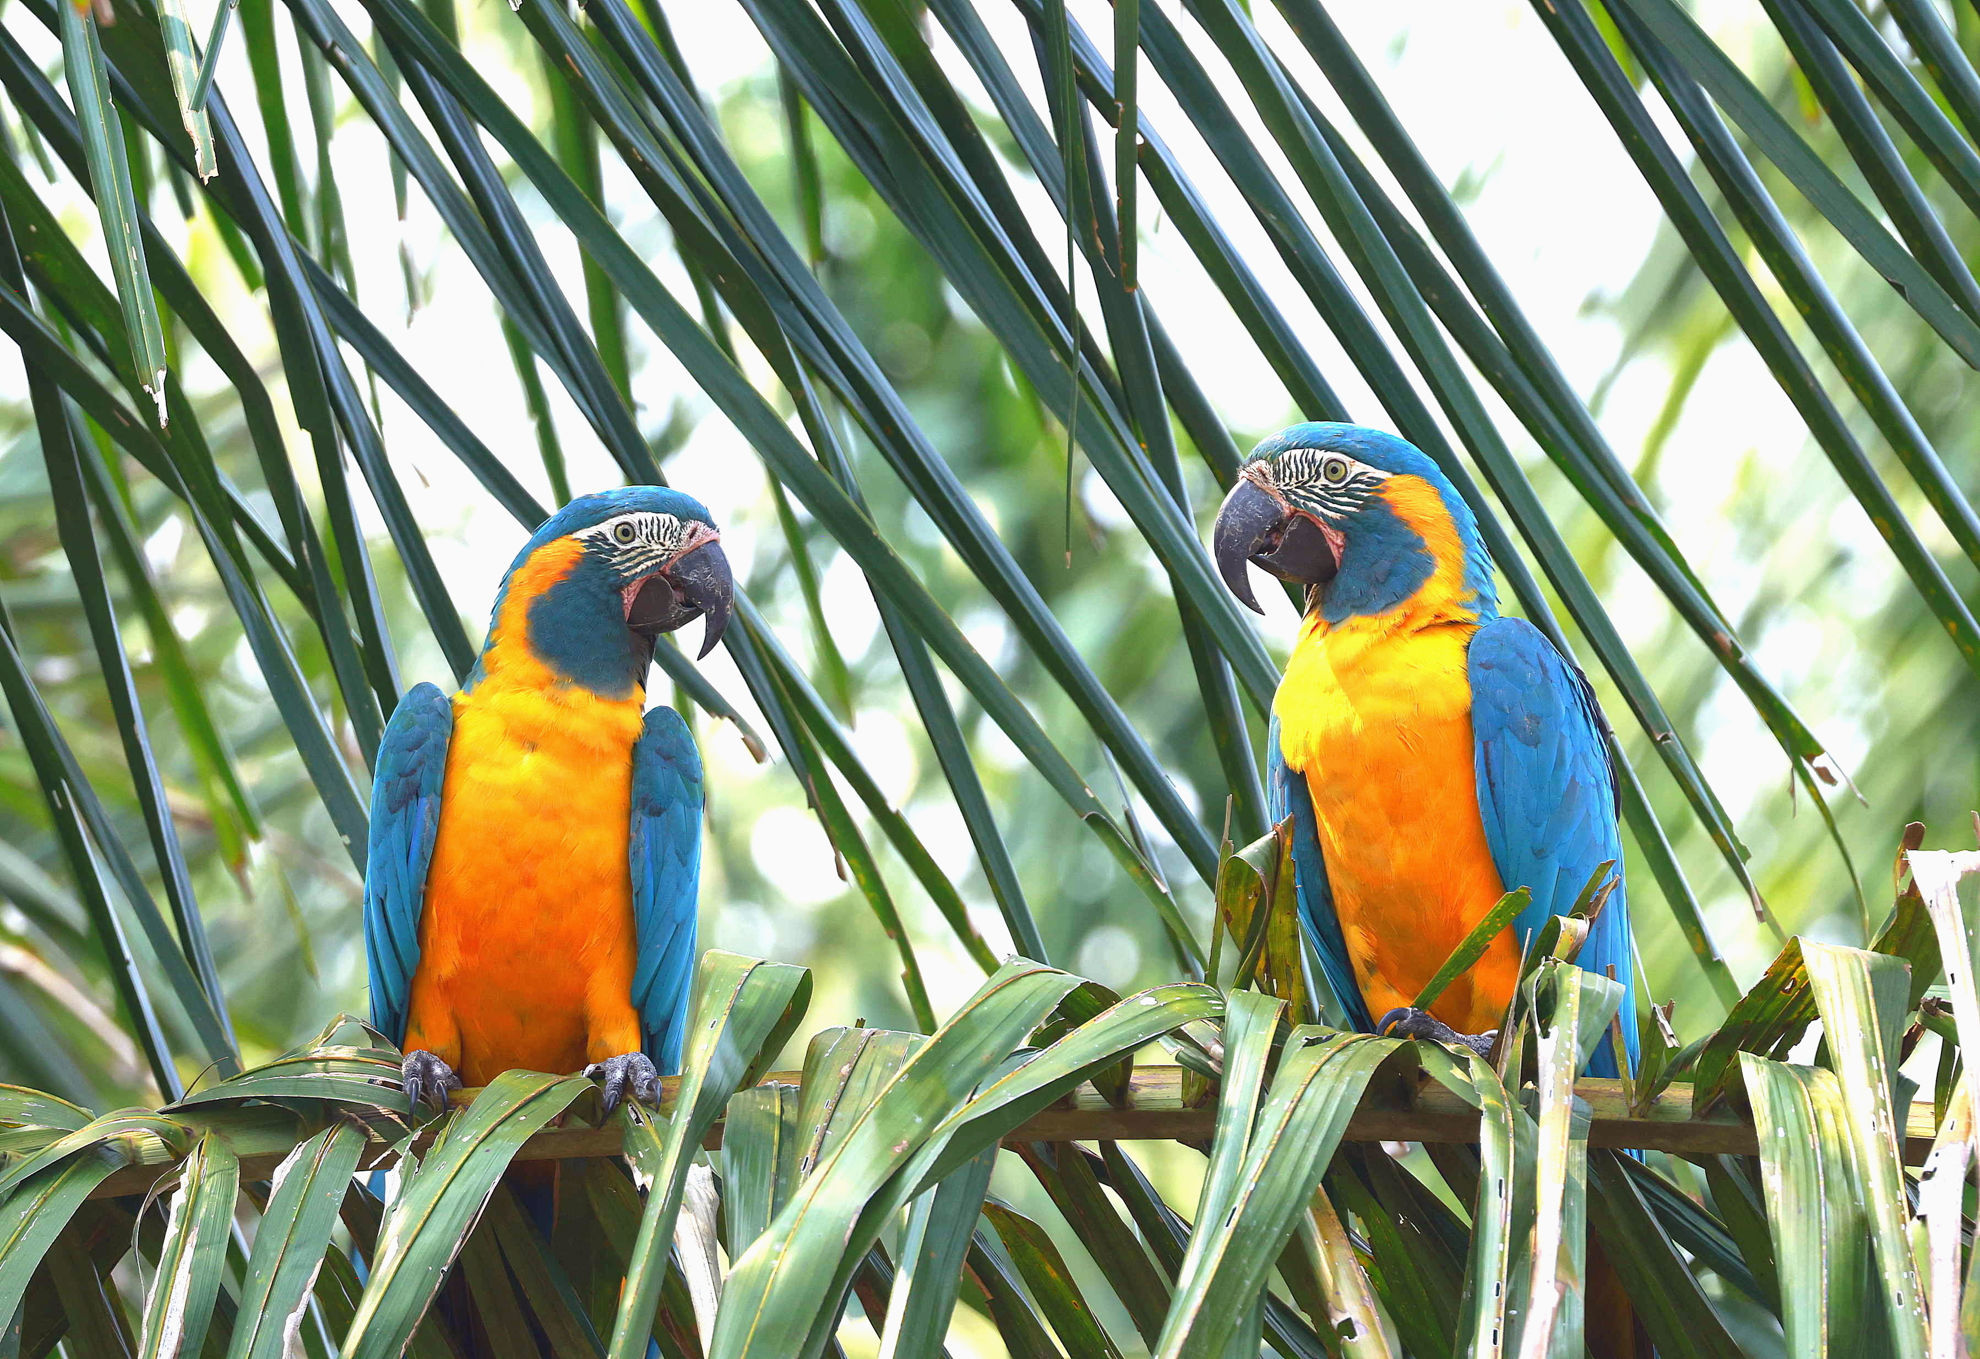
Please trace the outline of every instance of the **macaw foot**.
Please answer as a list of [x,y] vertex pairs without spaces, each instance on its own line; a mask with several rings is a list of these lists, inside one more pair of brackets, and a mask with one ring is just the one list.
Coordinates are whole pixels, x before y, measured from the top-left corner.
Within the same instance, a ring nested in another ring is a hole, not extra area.
[[1448,1045],[1465,1047],[1483,1057],[1487,1056],[1497,1036],[1496,1030],[1474,1035],[1461,1034],[1425,1011],[1411,1007],[1399,1007],[1386,1012],[1375,1024],[1376,1033],[1390,1036],[1426,1039]]
[[631,1052],[610,1057],[587,1066],[582,1074],[589,1078],[603,1078],[603,1110],[609,1117],[629,1090],[635,1100],[657,1109],[661,1102],[659,1074],[651,1060],[642,1052]]
[[430,1099],[443,1113],[448,1106],[451,1092],[462,1088],[462,1080],[454,1070],[432,1052],[415,1049],[404,1054],[402,1065],[402,1085],[416,1114],[423,1099]]

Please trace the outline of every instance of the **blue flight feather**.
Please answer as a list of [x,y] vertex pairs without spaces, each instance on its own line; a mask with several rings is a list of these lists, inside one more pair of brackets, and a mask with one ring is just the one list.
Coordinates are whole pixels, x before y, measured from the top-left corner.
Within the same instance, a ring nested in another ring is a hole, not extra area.
[[1324,978],[1349,1025],[1367,1032],[1374,1027],[1356,978],[1330,892],[1311,795],[1304,775],[1288,767],[1280,746],[1280,723],[1274,714],[1268,732],[1268,800],[1274,825],[1293,817],[1293,857],[1297,905],[1306,938],[1315,951]]
[[[1622,853],[1617,782],[1602,735],[1600,713],[1586,679],[1539,630],[1523,619],[1501,618],[1482,626],[1468,648],[1477,795],[1487,842],[1503,884],[1530,887],[1533,901],[1513,922],[1521,948],[1549,916],[1569,914],[1594,871],[1605,861],[1615,862],[1616,885],[1595,920],[1577,962],[1601,976],[1610,968],[1624,988],[1621,1026],[1630,1069],[1636,1069],[1639,1042],[1635,1022],[1633,965],[1626,896],[1621,876]],[[1603,1042],[1590,1059],[1589,1075],[1617,1075],[1612,1043]]]
[[453,722],[451,703],[435,685],[423,682],[409,691],[394,710],[378,752],[372,792],[363,920],[370,981],[371,1024],[396,1043],[403,1043],[412,978],[420,957],[419,932],[426,880],[439,825],[446,760]]
[[696,949],[698,882],[701,843],[702,771],[698,753],[684,720],[672,708],[658,707],[647,714],[643,732],[634,748],[630,848],[629,852],[637,950],[631,998],[640,1015],[645,1051],[665,1075],[678,1071]]

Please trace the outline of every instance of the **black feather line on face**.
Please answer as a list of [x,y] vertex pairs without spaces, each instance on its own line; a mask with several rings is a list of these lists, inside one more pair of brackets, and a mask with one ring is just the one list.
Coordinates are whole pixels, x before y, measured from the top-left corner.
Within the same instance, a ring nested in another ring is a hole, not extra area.
[[[690,524],[672,515],[646,512],[637,512],[612,518],[572,535],[585,543],[588,552],[621,578],[629,580],[659,570],[685,546],[692,533]],[[623,536],[629,529],[630,539]]]
[[1380,487],[1388,474],[1342,455],[1324,450],[1299,448],[1280,454],[1272,464],[1272,483],[1287,502],[1300,509],[1334,522],[1355,513]]

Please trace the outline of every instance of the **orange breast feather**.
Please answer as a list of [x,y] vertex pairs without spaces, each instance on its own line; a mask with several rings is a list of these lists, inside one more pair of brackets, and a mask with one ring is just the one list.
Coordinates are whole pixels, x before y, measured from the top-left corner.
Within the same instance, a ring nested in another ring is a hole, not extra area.
[[[1409,1003],[1503,890],[1484,835],[1474,787],[1474,749],[1465,649],[1477,624],[1461,592],[1456,546],[1435,540],[1441,517],[1390,487],[1399,513],[1430,540],[1439,565],[1416,597],[1398,611],[1330,626],[1316,613],[1308,616],[1274,703],[1287,765],[1303,774],[1311,793],[1332,901],[1371,1017]],[[1462,1033],[1496,1028],[1517,979],[1518,953],[1509,929],[1431,1010]]]
[[613,702],[556,679],[529,652],[522,633],[527,603],[569,569],[574,554],[553,543],[512,576],[479,685],[456,696],[441,815],[421,924],[421,958],[412,983],[406,1047],[432,1050],[475,1086],[512,1067],[571,1073],[590,1061],[640,1048],[640,1029],[630,998],[635,942],[628,860],[632,748],[642,726],[641,696]]

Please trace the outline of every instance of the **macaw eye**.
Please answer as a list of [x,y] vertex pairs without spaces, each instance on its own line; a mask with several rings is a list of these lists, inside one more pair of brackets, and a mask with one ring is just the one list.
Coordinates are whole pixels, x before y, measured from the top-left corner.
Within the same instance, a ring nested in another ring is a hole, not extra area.
[[1344,458],[1331,457],[1323,461],[1321,471],[1323,479],[1328,483],[1337,484],[1345,481],[1349,475],[1349,464]]
[[613,534],[616,541],[621,544],[630,544],[636,539],[636,530],[631,522],[621,522],[614,527]]

